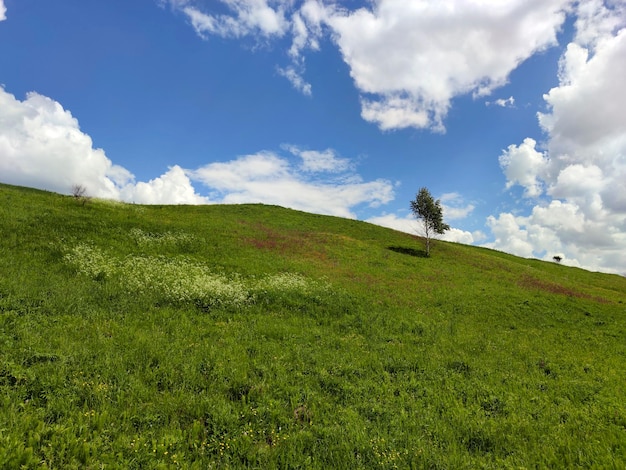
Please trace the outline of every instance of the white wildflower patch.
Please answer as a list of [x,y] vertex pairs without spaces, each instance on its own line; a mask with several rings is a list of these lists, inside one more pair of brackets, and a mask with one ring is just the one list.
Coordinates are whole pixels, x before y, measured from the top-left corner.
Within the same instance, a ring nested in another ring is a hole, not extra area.
[[205,267],[187,260],[151,257],[130,256],[121,263],[120,270],[121,277],[126,291],[131,294],[156,293],[162,296],[167,300],[173,302],[194,302],[206,307],[218,305],[240,306],[250,301],[250,295],[245,285],[238,280],[230,279],[211,272]]
[[84,244],[76,245],[73,250],[65,255],[65,259],[68,263],[76,268],[81,273],[93,278],[105,277],[109,277],[115,273],[117,269],[116,262],[106,255],[100,250],[94,247]]
[[[95,247],[85,244],[79,244],[65,255],[65,260],[79,272],[96,280],[109,279],[120,283],[124,291],[133,296],[149,295],[167,302],[178,303],[193,303],[201,307],[217,307],[221,306],[240,307],[254,302],[257,297],[273,298],[277,295],[287,294],[292,298],[301,297],[303,302],[333,292],[329,283],[309,279],[302,275],[294,273],[283,273],[245,280],[236,275],[230,276],[215,273],[202,264],[185,258],[175,257],[140,255],[133,254],[122,258],[116,258]],[[145,238],[150,241],[152,237],[144,232],[138,231],[134,235],[137,240]]]
[[115,277],[122,285],[125,291],[132,295],[153,294],[169,302],[194,302],[204,307],[219,305],[235,306],[244,304],[250,301],[251,295],[245,285],[238,280],[212,273],[208,268],[188,260],[160,257],[137,256],[131,255],[121,260],[115,260],[97,248],[85,244],[81,244],[65,255],[65,260],[76,268],[79,272],[95,279],[103,277],[111,278]]

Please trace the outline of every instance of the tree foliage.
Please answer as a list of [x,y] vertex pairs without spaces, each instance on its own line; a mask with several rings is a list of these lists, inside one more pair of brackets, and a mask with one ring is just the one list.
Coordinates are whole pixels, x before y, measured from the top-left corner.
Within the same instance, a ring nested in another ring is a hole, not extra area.
[[426,241],[426,255],[430,257],[430,241],[435,235],[439,235],[450,229],[449,225],[443,222],[443,213],[440,201],[433,198],[427,188],[422,187],[417,194],[415,199],[410,202],[412,212],[421,224],[422,231]]

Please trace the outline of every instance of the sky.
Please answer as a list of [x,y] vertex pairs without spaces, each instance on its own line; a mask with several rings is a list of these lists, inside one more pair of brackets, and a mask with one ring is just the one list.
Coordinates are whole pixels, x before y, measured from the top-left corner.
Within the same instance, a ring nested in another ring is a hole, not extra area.
[[442,238],[548,261],[559,255],[565,265],[626,275],[626,86],[626,0],[121,0],[0,0],[0,182],[70,194],[73,185],[83,185],[90,196],[143,204],[266,203],[316,213],[356,219],[419,234],[409,203],[423,186],[442,203],[445,221],[452,227]]

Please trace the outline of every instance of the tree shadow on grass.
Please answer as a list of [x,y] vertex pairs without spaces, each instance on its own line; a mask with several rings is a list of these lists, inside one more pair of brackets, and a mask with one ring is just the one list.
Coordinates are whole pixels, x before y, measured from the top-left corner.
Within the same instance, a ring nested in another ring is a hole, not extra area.
[[403,254],[416,257],[427,258],[427,254],[425,250],[420,250],[408,247],[394,246],[389,246],[388,249],[397,253]]

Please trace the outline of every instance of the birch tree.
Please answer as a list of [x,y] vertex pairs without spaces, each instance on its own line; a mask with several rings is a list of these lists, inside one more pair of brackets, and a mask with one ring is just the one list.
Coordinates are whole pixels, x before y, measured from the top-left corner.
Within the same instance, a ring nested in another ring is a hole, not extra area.
[[443,220],[443,211],[439,200],[434,200],[427,188],[422,187],[417,194],[415,200],[410,201],[411,209],[421,226],[422,233],[426,241],[426,255],[430,257],[430,242],[433,237],[441,234],[450,229],[449,225],[445,224]]

